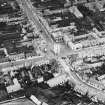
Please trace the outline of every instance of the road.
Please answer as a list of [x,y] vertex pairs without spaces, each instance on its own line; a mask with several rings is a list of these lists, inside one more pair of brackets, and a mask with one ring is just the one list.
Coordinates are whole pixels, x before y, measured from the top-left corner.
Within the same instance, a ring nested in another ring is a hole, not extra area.
[[52,52],[51,51],[53,48],[53,43],[54,45],[53,39],[52,39],[50,34],[48,30],[46,28],[42,22],[38,17],[36,13],[37,12],[35,8],[33,7],[31,2],[29,1],[31,0],[19,0],[22,1],[22,6],[23,6],[25,13],[26,11],[27,16],[34,24],[35,25],[36,25],[38,31],[39,29],[42,33],[41,34],[44,38],[46,40],[48,47],[47,45],[47,50],[46,57],[50,58],[48,57],[52,56],[50,57],[54,56]]
[[98,89],[90,85],[85,82],[84,82],[77,76],[75,72],[72,71],[72,67],[68,67],[65,62],[61,59],[59,59],[59,61],[65,70],[65,72],[67,72],[69,74],[70,80],[71,81],[76,85],[77,89],[80,89],[82,94],[83,91],[83,94],[88,92],[88,94],[91,98],[91,96],[95,96],[99,99],[97,100],[102,100],[103,99],[105,103],[105,92]]
[[[32,5],[30,1],[31,0],[17,0],[19,4],[21,4],[24,10],[24,11],[29,19],[30,20],[33,22],[34,26],[36,26],[38,30],[42,31],[44,33],[42,33],[44,37],[45,37],[47,41],[51,43],[52,41],[53,43],[53,41],[49,32],[43,24],[38,17],[36,13],[36,10]],[[36,31],[37,31],[37,30],[36,29]]]

